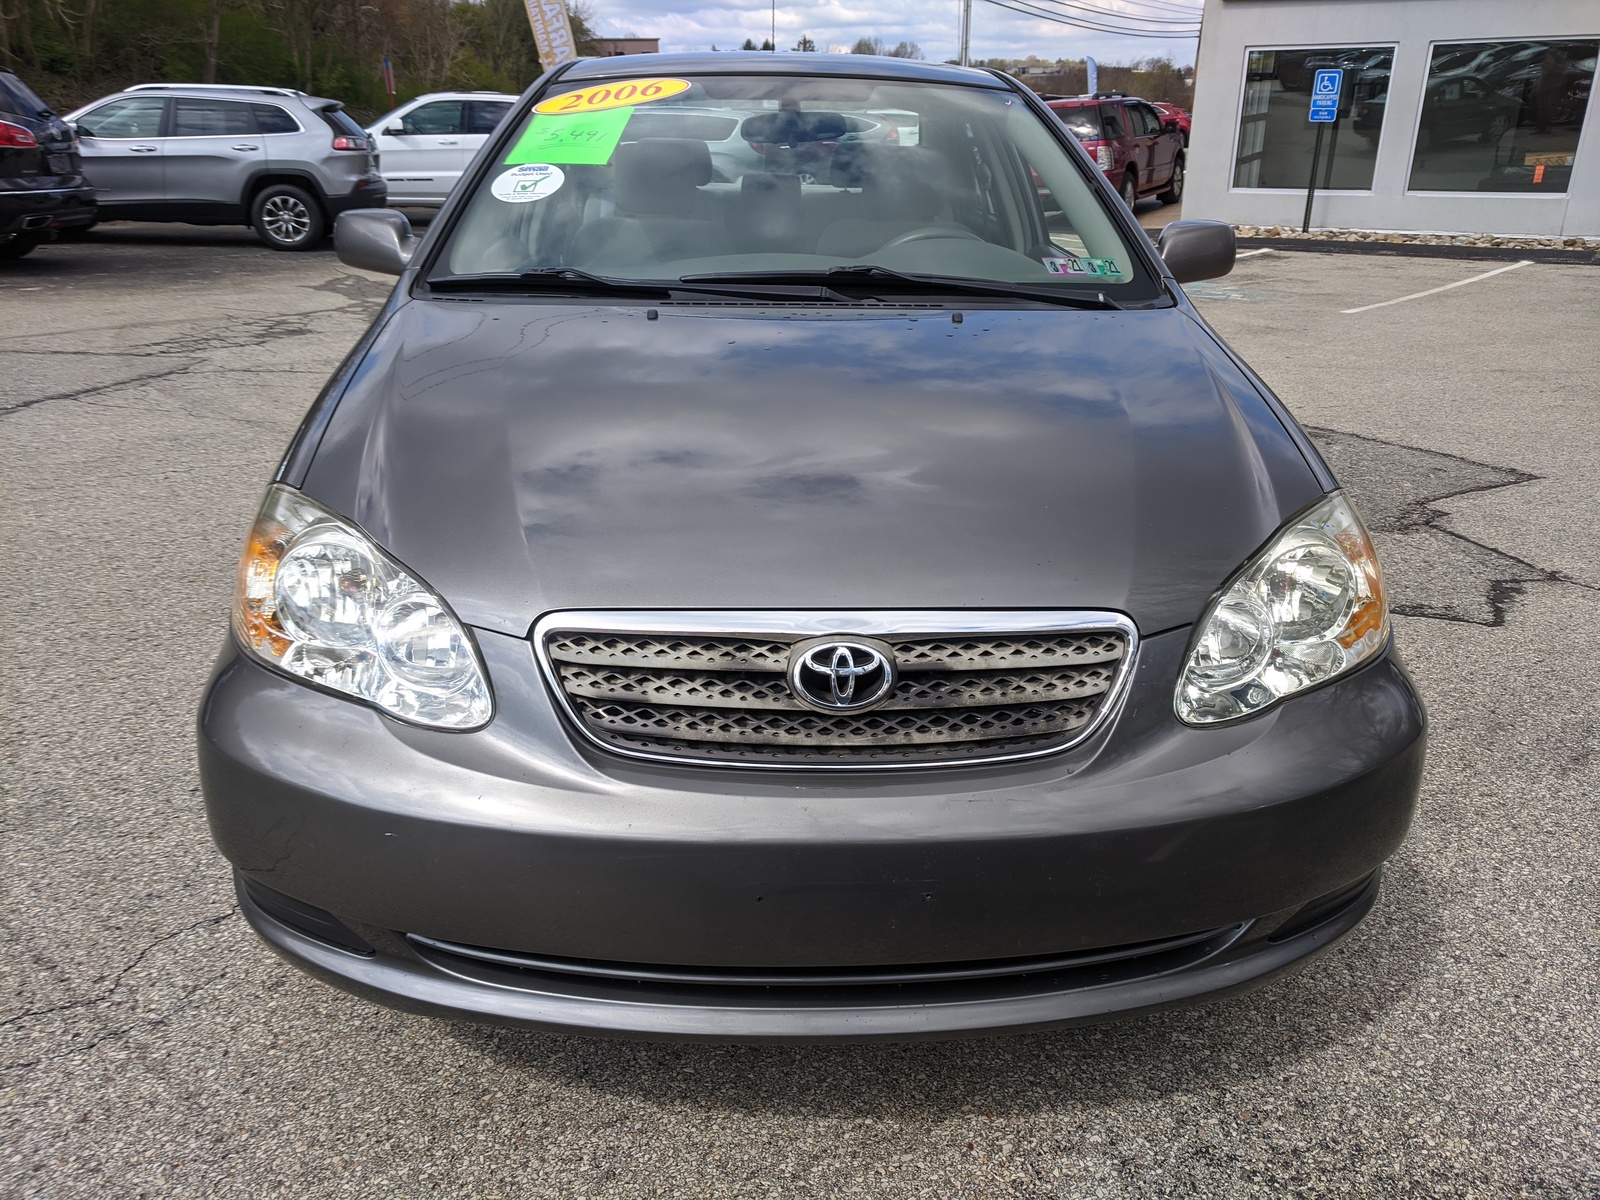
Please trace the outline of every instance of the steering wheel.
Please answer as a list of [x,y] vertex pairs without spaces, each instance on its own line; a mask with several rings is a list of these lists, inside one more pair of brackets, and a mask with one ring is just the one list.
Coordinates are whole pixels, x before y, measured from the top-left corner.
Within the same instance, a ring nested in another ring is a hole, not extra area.
[[983,241],[979,236],[963,226],[955,225],[919,227],[898,235],[880,247],[873,253],[880,253],[903,245],[926,240],[960,240]]

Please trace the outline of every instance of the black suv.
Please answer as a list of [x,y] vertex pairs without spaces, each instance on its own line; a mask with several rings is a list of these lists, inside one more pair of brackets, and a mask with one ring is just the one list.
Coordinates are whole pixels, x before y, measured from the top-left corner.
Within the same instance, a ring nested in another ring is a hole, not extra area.
[[59,230],[88,227],[96,220],[95,192],[83,176],[77,141],[71,129],[12,72],[0,68],[0,260],[22,257]]

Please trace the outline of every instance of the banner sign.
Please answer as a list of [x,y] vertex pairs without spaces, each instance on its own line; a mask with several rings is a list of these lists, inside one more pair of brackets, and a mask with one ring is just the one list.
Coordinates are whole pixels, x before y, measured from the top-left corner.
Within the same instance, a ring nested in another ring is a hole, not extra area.
[[542,70],[546,71],[576,58],[577,53],[565,0],[525,0],[527,10]]

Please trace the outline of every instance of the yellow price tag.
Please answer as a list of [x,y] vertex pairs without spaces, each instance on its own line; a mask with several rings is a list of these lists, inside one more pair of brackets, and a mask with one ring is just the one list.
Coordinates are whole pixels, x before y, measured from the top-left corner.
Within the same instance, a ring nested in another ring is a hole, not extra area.
[[681,94],[693,85],[686,79],[653,78],[600,85],[568,93],[544,100],[534,106],[534,113],[565,115],[597,111],[652,102]]

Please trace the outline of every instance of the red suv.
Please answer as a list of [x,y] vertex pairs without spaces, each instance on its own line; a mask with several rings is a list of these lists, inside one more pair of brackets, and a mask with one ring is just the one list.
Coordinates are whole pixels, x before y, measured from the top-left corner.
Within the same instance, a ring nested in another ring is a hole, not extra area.
[[1092,96],[1046,97],[1046,103],[1095,158],[1098,165],[1131,209],[1139,198],[1153,194],[1166,204],[1177,203],[1182,197],[1185,162],[1183,139],[1175,120],[1160,113],[1148,102],[1118,93],[1098,93]]

